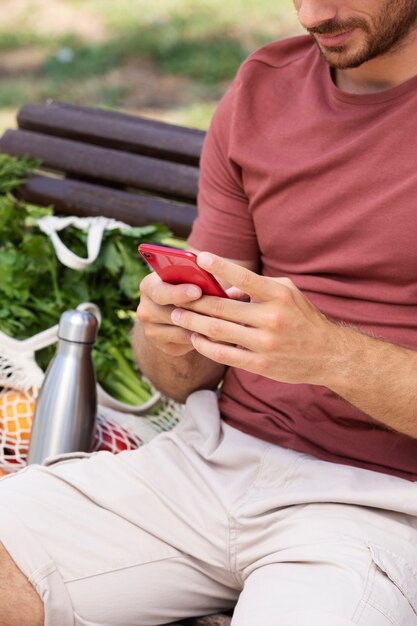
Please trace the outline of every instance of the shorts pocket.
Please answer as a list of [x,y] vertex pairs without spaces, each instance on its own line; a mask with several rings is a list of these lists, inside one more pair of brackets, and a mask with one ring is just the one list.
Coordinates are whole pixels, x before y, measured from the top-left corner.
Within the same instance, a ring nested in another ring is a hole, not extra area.
[[382,546],[372,543],[367,543],[372,560],[377,570],[374,581],[373,589],[368,600],[369,605],[375,610],[384,615],[390,624],[397,626],[417,626],[417,570],[406,558]]

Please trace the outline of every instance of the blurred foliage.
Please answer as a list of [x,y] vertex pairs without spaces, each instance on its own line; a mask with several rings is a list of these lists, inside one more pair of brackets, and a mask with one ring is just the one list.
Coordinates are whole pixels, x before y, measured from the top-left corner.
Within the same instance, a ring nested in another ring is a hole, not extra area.
[[[182,123],[206,127],[216,104],[244,58],[259,46],[297,31],[295,11],[291,0],[206,0],[117,0],[57,0],[39,3],[29,0],[21,2],[13,17],[7,21],[7,5],[13,15],[13,0],[2,0],[4,13],[0,33],[0,49],[2,56],[0,63],[0,127],[2,123],[2,109],[12,110],[29,101],[42,102],[49,98],[69,101],[75,103],[150,112],[169,112],[173,119]],[[170,75],[178,77],[178,90],[169,81]]]
[[[151,30],[147,28],[139,28],[102,44],[90,46],[75,40],[67,47],[61,47],[60,52],[47,58],[39,70],[39,75],[52,81],[65,81],[92,77],[109,72],[132,57],[144,57],[154,61],[163,72],[183,75],[205,83],[213,84],[231,79],[235,73],[237,68],[249,52],[238,39],[226,34],[212,34],[204,39],[184,38],[183,34],[186,21],[182,18],[168,25],[157,25]],[[67,60],[63,61],[62,56],[67,52]]]

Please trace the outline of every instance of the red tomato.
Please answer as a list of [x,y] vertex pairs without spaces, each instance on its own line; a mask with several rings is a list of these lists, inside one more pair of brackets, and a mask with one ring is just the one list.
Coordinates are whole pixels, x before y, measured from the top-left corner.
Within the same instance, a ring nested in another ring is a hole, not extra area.
[[127,450],[133,450],[139,447],[140,443],[125,429],[121,426],[117,426],[109,422],[104,423],[102,422],[96,434],[94,445],[94,450],[109,451],[115,453]]

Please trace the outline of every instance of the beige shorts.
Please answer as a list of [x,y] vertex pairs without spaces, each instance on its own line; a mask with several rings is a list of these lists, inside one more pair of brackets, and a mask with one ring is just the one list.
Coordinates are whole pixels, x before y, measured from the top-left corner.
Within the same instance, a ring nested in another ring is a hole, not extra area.
[[230,608],[237,602],[233,626],[417,626],[417,484],[369,471],[329,463],[252,438],[222,423],[213,392],[197,392],[189,398],[185,418],[175,430],[159,436],[140,450],[113,455],[103,452],[78,460],[68,459],[47,467],[35,466],[0,481],[0,540],[35,587],[45,603],[46,626],[150,626]]

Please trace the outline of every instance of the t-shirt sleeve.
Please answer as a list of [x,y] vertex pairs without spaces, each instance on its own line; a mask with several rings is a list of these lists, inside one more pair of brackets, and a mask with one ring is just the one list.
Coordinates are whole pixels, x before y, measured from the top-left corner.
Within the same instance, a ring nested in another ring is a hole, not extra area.
[[210,251],[223,257],[239,260],[258,260],[259,254],[255,230],[249,210],[249,203],[243,187],[241,167],[233,160],[233,125],[238,122],[235,119],[235,101],[238,88],[236,80],[221,101],[215,113],[204,143],[201,160],[198,199],[198,215],[188,240],[189,245],[197,249]]

